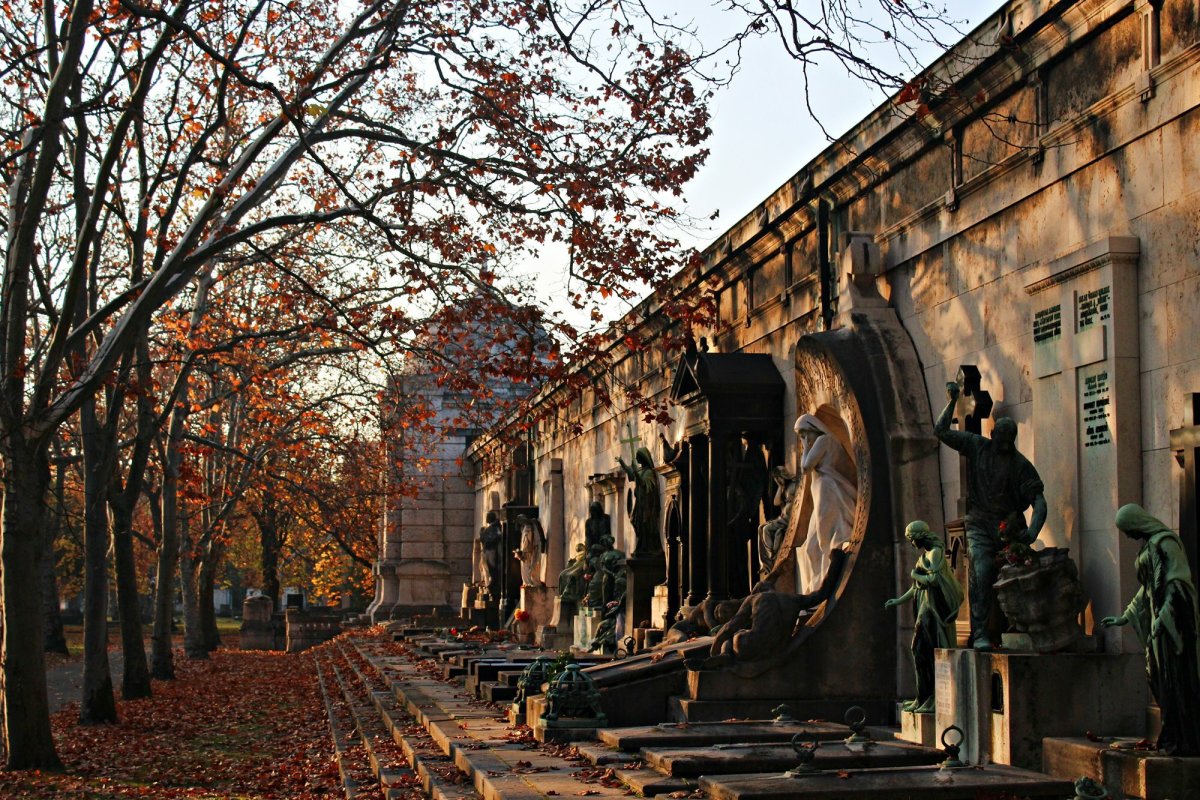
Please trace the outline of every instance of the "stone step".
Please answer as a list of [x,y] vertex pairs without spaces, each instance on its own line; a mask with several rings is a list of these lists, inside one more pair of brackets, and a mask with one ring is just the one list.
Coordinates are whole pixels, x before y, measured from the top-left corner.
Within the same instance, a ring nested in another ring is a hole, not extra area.
[[708,723],[664,723],[657,725],[599,730],[598,737],[602,743],[625,752],[636,752],[647,747],[694,747],[741,743],[789,742],[797,733],[805,733],[821,740],[845,739],[851,732],[847,726],[823,722],[798,722],[780,723],[758,721],[754,722]]
[[485,702],[496,703],[511,703],[517,694],[518,690],[515,686],[502,685],[494,682],[483,684],[481,697]]
[[409,768],[409,762],[402,755],[391,752],[389,747],[394,745],[386,728],[381,722],[378,709],[372,704],[356,702],[357,698],[338,664],[332,662],[329,667],[336,683],[346,701],[348,710],[360,742],[365,752],[373,774],[385,798],[392,800],[407,796],[417,781],[414,771]]
[[[789,744],[737,744],[695,748],[642,748],[641,755],[647,765],[665,774],[677,777],[697,778],[701,775],[711,775],[768,772],[784,772],[798,765],[799,759],[795,749]],[[815,752],[814,765],[821,769],[862,769],[907,766],[927,766],[940,764],[946,757],[943,752],[900,742],[876,742],[868,746],[850,745],[840,741],[820,742]]]
[[365,778],[361,769],[356,769],[354,749],[361,747],[353,738],[353,724],[341,703],[335,704],[330,687],[332,678],[317,660],[316,667],[319,684],[334,747],[334,755],[346,800],[355,800],[373,793],[374,788]]
[[[511,727],[495,710],[454,685],[430,676],[421,664],[422,655],[413,651],[408,659],[377,658],[379,671],[389,676],[391,695],[399,706],[409,712],[437,755],[451,760],[484,800],[530,800],[557,795],[598,795],[602,797],[624,797],[629,789],[614,776],[589,772],[583,759],[571,749],[559,746],[538,746],[526,727]],[[368,658],[372,658],[371,647],[360,648]]]
[[690,793],[698,788],[698,780],[681,778],[663,774],[655,769],[646,767],[627,769],[614,768],[614,775],[639,796],[646,797],[669,794],[676,792],[686,792]]
[[713,800],[852,800],[978,800],[983,797],[1050,798],[1064,800],[1074,794],[1073,783],[1015,767],[991,765],[985,767],[968,767],[942,771],[937,767],[906,767],[890,769],[834,770],[793,777],[777,772],[747,775],[704,777],[700,778],[700,788]]
[[[404,753],[416,775],[425,794],[433,800],[480,800],[468,775],[457,768],[452,759],[445,755],[425,730],[409,712],[399,705],[390,691],[372,691],[372,701],[383,725]],[[355,646],[363,657],[371,662],[372,655],[356,642]]]

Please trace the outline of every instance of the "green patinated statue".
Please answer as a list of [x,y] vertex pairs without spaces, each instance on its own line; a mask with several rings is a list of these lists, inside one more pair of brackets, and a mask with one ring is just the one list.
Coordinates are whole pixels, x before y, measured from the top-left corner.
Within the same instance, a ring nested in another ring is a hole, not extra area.
[[584,575],[587,568],[587,561],[584,544],[580,543],[576,547],[576,555],[569,560],[565,568],[559,573],[558,582],[558,594],[563,606],[569,605],[572,616],[583,596],[585,588]]
[[1102,618],[1101,625],[1106,627],[1130,624],[1145,647],[1149,685],[1161,712],[1161,729],[1157,744],[1158,749],[1174,756],[1200,756],[1200,642],[1200,629],[1198,625],[1197,592],[1182,542],[1176,533],[1136,504],[1126,504],[1117,511],[1115,525],[1129,537],[1143,542],[1135,563],[1140,588],[1122,615]]
[[[1005,544],[1005,538],[1028,546],[1037,538],[1046,520],[1047,510],[1043,483],[1036,469],[1016,448],[1017,425],[1011,418],[1003,417],[996,420],[991,438],[950,427],[961,388],[957,383],[947,383],[949,402],[935,422],[935,433],[942,443],[959,452],[966,460],[966,481],[967,509],[965,523],[970,565],[969,581],[971,642],[976,650],[988,651],[993,646],[987,630],[987,623],[994,598],[994,585],[998,576],[997,554]],[[1006,536],[1002,535],[1002,522],[1020,519],[1019,530],[1008,529]],[[1024,511],[1030,507],[1034,510],[1028,527],[1024,527]]]
[[634,556],[661,551],[660,530],[660,506],[658,478],[650,451],[644,447],[639,447],[635,455],[632,464],[628,464],[618,455],[617,462],[628,478],[634,485],[634,505],[631,518],[636,537]]
[[949,648],[955,646],[955,621],[963,599],[963,589],[953,573],[944,553],[944,543],[925,522],[917,520],[910,523],[905,530],[905,538],[914,548],[923,551],[910,575],[914,582],[907,592],[900,597],[887,600],[883,608],[887,609],[911,600],[915,601],[915,627],[911,648],[916,670],[917,697],[903,704],[904,710],[919,713],[932,713],[934,709],[934,652],[936,648]]
[[615,652],[624,609],[627,577],[625,554],[613,547],[613,539],[609,534],[601,538],[600,544],[592,546],[592,555],[589,559],[588,606],[600,612],[602,621],[590,646],[589,651]]

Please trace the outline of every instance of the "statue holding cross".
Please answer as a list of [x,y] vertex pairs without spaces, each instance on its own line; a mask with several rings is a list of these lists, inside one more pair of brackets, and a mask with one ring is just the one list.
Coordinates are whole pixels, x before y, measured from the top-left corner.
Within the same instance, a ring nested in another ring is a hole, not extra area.
[[643,446],[634,451],[634,445],[640,443],[640,438],[633,435],[632,426],[627,423],[626,428],[628,436],[620,442],[629,446],[632,463],[627,463],[618,455],[617,462],[634,486],[634,506],[632,514],[632,521],[636,537],[635,556],[658,552],[660,547],[659,523],[660,519],[658,478],[650,451]]

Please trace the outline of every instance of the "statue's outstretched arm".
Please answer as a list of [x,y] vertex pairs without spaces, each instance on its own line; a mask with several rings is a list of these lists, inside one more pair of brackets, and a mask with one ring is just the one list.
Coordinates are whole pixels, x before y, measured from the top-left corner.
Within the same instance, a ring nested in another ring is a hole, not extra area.
[[1047,503],[1043,494],[1038,494],[1034,499],[1032,504],[1033,512],[1027,534],[1028,542],[1031,543],[1036,540],[1046,521],[1048,513]]

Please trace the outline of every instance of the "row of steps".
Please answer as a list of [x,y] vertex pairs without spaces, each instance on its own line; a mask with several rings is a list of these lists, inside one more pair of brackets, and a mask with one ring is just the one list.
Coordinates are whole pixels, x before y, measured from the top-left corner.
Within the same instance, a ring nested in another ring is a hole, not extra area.
[[[1070,798],[1070,783],[1010,767],[995,766],[939,771],[945,753],[892,739],[890,730],[869,729],[875,743],[846,742],[852,731],[847,725],[812,720],[730,720],[719,722],[672,722],[595,730],[595,741],[572,743],[538,743],[529,727],[509,724],[507,701],[497,701],[497,690],[512,686],[524,665],[540,653],[492,643],[467,644],[412,632],[402,642],[376,634],[338,639],[321,671],[346,700],[344,710],[368,749],[388,733],[399,746],[426,794],[436,800],[527,800],[564,796],[643,797],[701,800],[771,800],[788,798],[917,797],[974,798],[1015,788],[1021,797]],[[375,773],[384,794],[403,786],[402,772],[384,759]],[[800,777],[784,774],[807,759],[812,770]],[[803,759],[793,744],[808,743]],[[530,703],[531,714],[543,699],[536,696]]]
[[[441,750],[409,710],[399,703],[388,688],[386,680],[355,646],[353,638],[339,637],[317,654],[319,672],[327,701],[340,768],[344,762],[343,781],[347,800],[370,800],[378,796],[391,800],[417,800],[422,797],[437,800],[480,800],[469,779]],[[369,769],[351,767],[357,761],[368,764]]]

